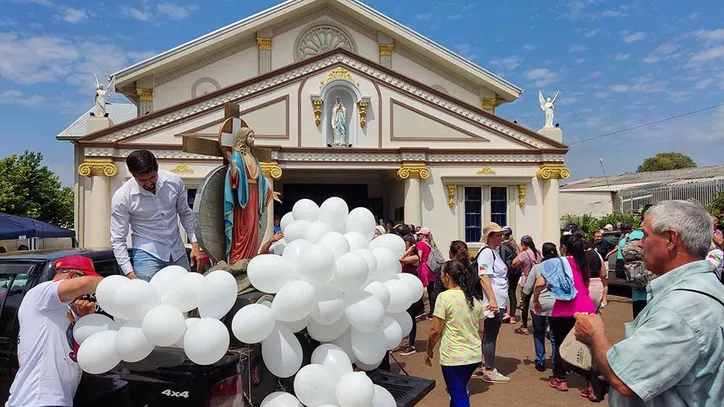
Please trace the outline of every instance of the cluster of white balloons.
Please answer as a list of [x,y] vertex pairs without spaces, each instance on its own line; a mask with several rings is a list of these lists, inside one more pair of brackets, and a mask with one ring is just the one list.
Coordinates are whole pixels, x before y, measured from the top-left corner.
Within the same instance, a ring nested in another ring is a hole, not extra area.
[[[170,266],[161,270],[148,282],[116,275],[103,278],[96,290],[96,298],[99,306],[115,319],[110,318],[102,314],[90,314],[79,319],[74,326],[75,341],[80,344],[77,357],[79,366],[87,373],[100,374],[111,370],[121,362],[138,362],[149,356],[155,347],[174,347],[183,348],[188,358],[195,363],[202,365],[212,364],[220,360],[228,350],[230,339],[228,329],[220,320],[233,306],[237,297],[236,279],[228,272],[220,270],[205,275],[189,272],[181,266]],[[197,309],[201,318],[186,318],[185,313]]]
[[[295,375],[295,391],[300,401],[306,405],[339,405],[343,407],[369,405],[358,400],[366,400],[381,392],[375,390],[370,381],[366,387],[359,384],[368,379],[364,373],[352,375],[352,363],[364,371],[378,368],[389,350],[395,349],[412,328],[412,320],[406,310],[423,296],[423,285],[415,275],[401,273],[400,259],[405,251],[405,243],[399,236],[388,234],[373,238],[376,224],[373,214],[365,208],[356,208],[350,211],[344,199],[332,197],[319,206],[307,198],[296,202],[291,213],[286,214],[280,221],[284,239],[273,247],[274,254],[259,255],[249,262],[248,276],[252,285],[261,292],[276,294],[272,302],[248,305],[237,312],[232,322],[232,331],[239,340],[246,343],[261,343],[264,363],[275,376],[285,378]],[[334,362],[321,362],[328,359],[320,356],[317,363],[302,367],[302,348],[294,333],[306,329],[310,336],[323,344],[315,352],[325,349],[325,356],[335,349]],[[360,385],[365,391],[347,389],[353,385]],[[278,402],[269,406],[297,406]],[[291,400],[286,396],[278,396],[283,400]],[[346,396],[360,398],[349,401]]]

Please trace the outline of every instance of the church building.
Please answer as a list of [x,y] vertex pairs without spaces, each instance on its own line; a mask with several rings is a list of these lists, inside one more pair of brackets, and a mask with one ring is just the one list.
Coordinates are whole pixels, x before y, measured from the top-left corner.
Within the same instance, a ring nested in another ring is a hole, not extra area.
[[189,137],[217,140],[230,103],[238,106],[239,115],[255,133],[256,145],[272,152],[262,166],[264,174],[284,203],[274,205],[267,219],[286,213],[297,199],[310,198],[320,203],[329,196],[341,196],[351,205],[368,207],[381,221],[399,221],[429,227],[444,253],[451,240],[465,240],[473,251],[478,248],[483,225],[489,221],[511,226],[517,235],[530,234],[536,242],[557,241],[559,234],[559,180],[570,175],[563,162],[567,149],[559,128],[548,127],[536,132],[495,115],[496,106],[518,100],[522,89],[356,0],[290,0],[114,73],[115,89],[133,104],[107,104],[108,117],[82,116],[56,138],[72,142],[75,148],[75,228],[82,247],[109,247],[110,197],[130,177],[124,160],[132,150],[148,149],[156,155],[161,169],[176,172],[187,184],[191,204],[201,179],[224,162],[222,158],[188,151],[181,144]]

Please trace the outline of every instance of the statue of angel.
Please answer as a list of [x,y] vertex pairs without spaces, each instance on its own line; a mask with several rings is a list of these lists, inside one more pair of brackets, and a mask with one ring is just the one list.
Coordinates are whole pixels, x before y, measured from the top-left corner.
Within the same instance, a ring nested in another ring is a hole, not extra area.
[[554,119],[554,111],[555,109],[554,104],[560,92],[558,90],[552,100],[549,96],[546,100],[544,97],[542,91],[539,90],[539,100],[541,109],[545,112],[545,127],[554,127],[553,121]]
[[95,104],[93,109],[90,114],[96,117],[107,117],[106,106],[106,100],[114,93],[115,83],[115,77],[111,77],[108,86],[104,87],[98,80],[97,76],[94,73],[95,83]]

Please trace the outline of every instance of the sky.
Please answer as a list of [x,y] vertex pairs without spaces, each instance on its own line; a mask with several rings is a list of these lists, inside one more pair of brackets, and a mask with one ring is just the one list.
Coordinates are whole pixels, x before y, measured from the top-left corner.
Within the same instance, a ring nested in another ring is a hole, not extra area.
[[[564,142],[571,146],[565,160],[573,179],[635,171],[642,160],[659,152],[677,151],[691,156],[699,166],[724,164],[724,105],[724,63],[724,2],[717,0],[677,1],[629,1],[577,0],[480,2],[466,1],[410,0],[395,1],[369,0],[365,3],[526,90],[518,101],[498,107],[497,114],[535,130],[545,123],[538,101],[539,89],[547,96],[559,91],[555,119],[564,131]],[[95,75],[102,77],[278,3],[270,0],[222,0],[210,2],[179,0],[74,1],[46,0],[0,0],[0,157],[29,150],[43,152],[47,166],[57,173],[64,185],[72,185],[74,169],[71,143],[54,140],[55,136],[93,105]],[[651,126],[644,126],[605,137],[599,136],[715,106],[719,106]],[[112,101],[124,101],[118,95]]]

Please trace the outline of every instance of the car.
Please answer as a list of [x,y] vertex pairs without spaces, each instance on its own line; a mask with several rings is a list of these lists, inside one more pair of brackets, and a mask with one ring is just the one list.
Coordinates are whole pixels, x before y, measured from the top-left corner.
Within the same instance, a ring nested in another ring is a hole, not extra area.
[[[244,344],[232,337],[232,345],[221,360],[211,366],[202,366],[191,362],[180,348],[156,347],[150,356],[138,363],[121,363],[110,372],[102,375],[83,374],[74,402],[76,406],[109,405],[99,400],[107,400],[109,396],[118,402],[124,394],[130,398],[125,406],[142,407],[167,406],[245,407],[258,406],[267,395],[278,390],[293,392],[293,379],[278,379],[266,368],[261,357],[261,344]],[[51,280],[55,272],[55,260],[71,255],[82,255],[91,259],[97,272],[104,276],[122,274],[111,250],[85,249],[76,248],[39,251],[29,251],[0,255],[0,400],[7,401],[10,386],[18,368],[17,352],[18,324],[17,312],[25,293],[39,283]],[[387,389],[396,399],[398,406],[410,407],[422,400],[435,386],[435,381],[376,370],[368,373],[373,382]],[[253,292],[239,296],[233,308],[222,320],[229,329],[236,311],[246,305],[270,299],[269,293]],[[312,350],[319,344],[304,332],[296,334],[304,350],[304,363],[309,363]]]

